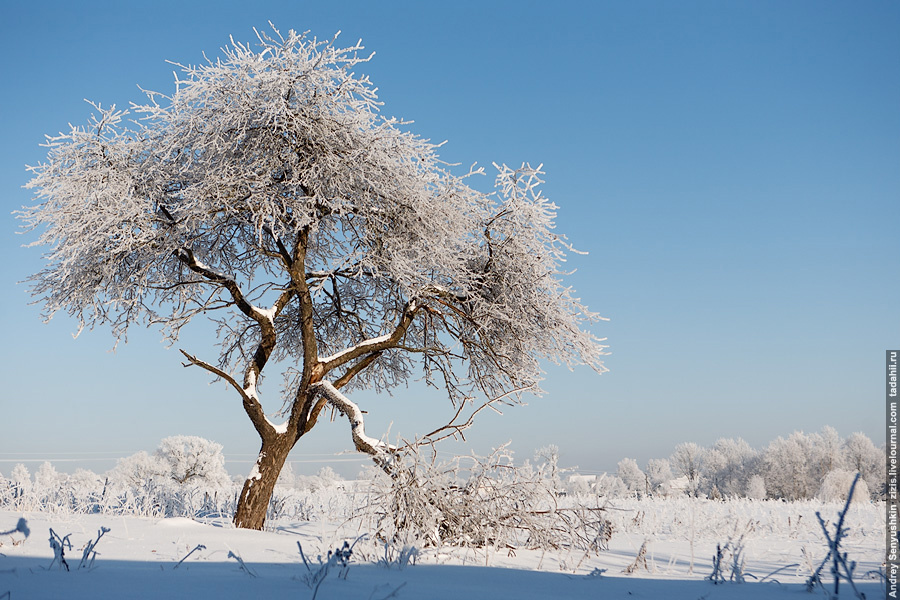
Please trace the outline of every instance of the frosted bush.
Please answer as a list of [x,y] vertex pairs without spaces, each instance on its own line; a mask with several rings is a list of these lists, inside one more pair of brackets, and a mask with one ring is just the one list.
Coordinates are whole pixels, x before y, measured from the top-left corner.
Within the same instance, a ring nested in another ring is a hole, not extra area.
[[[826,502],[845,502],[847,498],[856,473],[846,470],[836,469],[829,472],[826,476],[816,496],[819,499]],[[869,502],[870,495],[868,487],[864,479],[860,479],[857,483],[852,500],[853,503]]]
[[179,435],[163,439],[154,455],[164,470],[163,474],[178,485],[198,483],[210,487],[224,487],[229,484],[230,478],[224,466],[225,461],[221,444],[200,437]]

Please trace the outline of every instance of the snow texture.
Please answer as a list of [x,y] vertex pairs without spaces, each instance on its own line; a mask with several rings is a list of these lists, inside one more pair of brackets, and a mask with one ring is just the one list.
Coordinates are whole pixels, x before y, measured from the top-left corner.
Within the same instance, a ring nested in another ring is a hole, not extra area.
[[[531,600],[546,599],[645,598],[738,600],[763,597],[776,600],[806,597],[803,581],[809,574],[804,548],[814,563],[828,553],[813,514],[817,509],[834,519],[841,504],[734,501],[722,502],[684,499],[622,502],[614,513],[617,531],[607,551],[578,563],[548,553],[520,548],[516,550],[456,551],[449,549],[418,552],[415,566],[379,565],[384,550],[363,541],[355,547],[347,578],[327,577],[317,595],[318,600],[345,598],[385,598],[399,588],[395,598]],[[299,581],[305,570],[296,549],[298,540],[309,555],[324,554],[361,535],[328,522],[277,521],[264,532],[235,529],[228,520],[212,518],[200,523],[184,519],[157,519],[95,515],[72,516],[0,511],[0,525],[26,518],[33,535],[15,546],[3,540],[0,559],[0,596],[10,591],[11,598],[58,599],[193,597],[199,598],[308,597],[311,592]],[[861,575],[881,566],[884,539],[883,504],[852,505],[846,519],[851,531],[845,544],[857,566],[859,588],[870,598],[882,597],[883,585]],[[715,550],[748,522],[755,524],[744,538],[745,572],[764,581],[748,577],[745,584],[729,582],[716,586],[704,579],[711,573]],[[54,558],[46,534],[49,528],[70,538],[75,549],[94,539],[103,526],[110,529],[96,545],[97,556],[92,568],[72,571],[46,570]],[[630,576],[622,573],[634,560],[643,543],[647,541],[646,566]],[[255,577],[251,577],[236,561],[227,559],[230,552],[240,556]]]

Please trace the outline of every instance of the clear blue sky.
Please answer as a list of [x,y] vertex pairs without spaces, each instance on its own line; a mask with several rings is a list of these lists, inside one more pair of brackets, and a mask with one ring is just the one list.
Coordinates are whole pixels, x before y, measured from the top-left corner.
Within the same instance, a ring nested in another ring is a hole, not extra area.
[[[176,434],[200,435],[223,443],[233,471],[247,470],[259,444],[234,392],[195,369],[182,369],[177,351],[164,349],[156,332],[137,332],[113,355],[108,331],[88,332],[73,341],[74,323],[61,315],[45,326],[20,281],[40,268],[40,250],[23,248],[10,212],[30,202],[25,165],[43,160],[42,136],[88,120],[87,99],[123,106],[142,98],[136,86],[171,92],[173,62],[198,62],[234,39],[252,41],[252,27],[309,30],[323,39],[342,29],[345,43],[362,40],[377,56],[364,68],[380,91],[386,114],[414,120],[413,131],[432,140],[449,140],[441,155],[451,163],[545,163],[547,195],[560,205],[559,230],[589,256],[572,256],[572,283],[586,304],[611,320],[594,328],[611,345],[607,374],[549,369],[545,396],[481,420],[469,436],[475,451],[510,440],[521,459],[547,443],[560,445],[563,463],[589,470],[613,469],[620,458],[667,457],[678,442],[712,443],[719,437],[743,437],[756,448],[795,430],[816,431],[830,423],[844,436],[859,430],[883,443],[883,350],[900,347],[900,236],[900,4],[893,2],[364,2],[172,2],[8,2],[0,22],[2,60],[0,170],[3,207],[0,364],[2,369],[0,460],[51,457],[61,470],[80,465],[102,471],[114,463],[94,460],[154,449],[160,438]],[[362,397],[369,433],[422,434],[449,413],[449,407],[413,386],[391,398]],[[329,454],[351,447],[346,422],[322,423],[291,455],[299,471],[314,471]],[[212,348],[202,329],[180,345],[202,355]],[[353,475],[359,463],[333,463]]]

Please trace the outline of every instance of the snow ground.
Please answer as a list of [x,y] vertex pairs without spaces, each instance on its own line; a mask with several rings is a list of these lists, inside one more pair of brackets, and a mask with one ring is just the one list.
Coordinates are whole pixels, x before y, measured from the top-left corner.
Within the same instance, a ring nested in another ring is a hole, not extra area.
[[[528,600],[551,598],[669,598],[674,600],[770,598],[805,598],[803,581],[811,572],[803,553],[804,548],[813,561],[821,561],[827,551],[813,512],[835,518],[840,505],[739,501],[722,503],[679,499],[666,501],[624,501],[609,515],[616,528],[608,550],[598,556],[562,555],[529,550],[423,552],[416,565],[387,567],[378,563],[381,551],[373,544],[359,543],[345,581],[333,570],[319,588],[317,599],[442,599],[477,598]],[[298,598],[312,598],[313,592],[302,579],[306,570],[299,557],[297,542],[312,556],[358,536],[357,532],[326,523],[280,521],[263,532],[234,529],[227,519],[190,520],[0,511],[0,530],[12,529],[20,517],[27,519],[30,535],[24,542],[20,532],[0,537],[0,599],[196,598],[257,598],[288,594]],[[857,563],[857,586],[870,599],[884,597],[883,583],[863,574],[878,570],[883,560],[884,535],[883,504],[864,504],[851,507],[847,523],[852,528],[845,548]],[[745,572],[761,580],[777,569],[783,569],[763,582],[713,584],[703,578],[710,574],[716,545],[744,533]],[[62,536],[70,534],[73,548],[65,555],[73,571],[50,568],[54,556],[48,542],[50,528]],[[77,570],[85,543],[96,538],[102,526],[110,529],[97,544],[97,555],[93,568]],[[648,539],[648,569],[629,576],[623,573]],[[230,553],[240,556],[252,573],[244,571]],[[205,545],[179,565],[175,565],[199,544]],[[841,597],[854,598],[850,588],[843,584]]]

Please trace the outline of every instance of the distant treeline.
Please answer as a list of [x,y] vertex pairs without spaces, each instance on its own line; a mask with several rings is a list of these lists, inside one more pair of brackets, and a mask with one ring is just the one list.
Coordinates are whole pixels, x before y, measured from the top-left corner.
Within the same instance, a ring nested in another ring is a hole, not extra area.
[[861,478],[855,497],[876,500],[884,496],[885,449],[876,447],[865,434],[855,433],[844,439],[831,427],[825,427],[820,433],[795,432],[786,438],[779,437],[762,450],[756,450],[742,439],[722,438],[707,448],[691,442],[679,444],[669,458],[649,460],[643,470],[631,457],[620,460],[615,477],[601,478],[592,481],[586,478],[574,478],[571,483],[581,491],[592,490],[614,496],[625,493],[641,495],[661,495],[684,494],[697,497],[802,500],[816,498],[828,501],[840,500],[845,497],[855,473],[860,472]]

